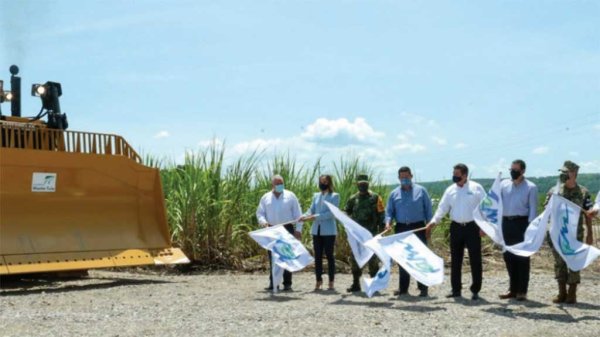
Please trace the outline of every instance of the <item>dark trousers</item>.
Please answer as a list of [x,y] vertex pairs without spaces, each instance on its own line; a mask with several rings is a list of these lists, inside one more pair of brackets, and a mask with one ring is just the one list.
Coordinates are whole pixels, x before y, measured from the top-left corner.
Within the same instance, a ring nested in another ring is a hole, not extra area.
[[[283,277],[283,283],[284,287],[291,287],[292,283],[292,273],[286,270],[284,270]],[[270,266],[269,287],[273,287],[272,262],[271,253],[272,252],[268,251],[269,263]],[[291,224],[286,224],[288,225],[284,225],[285,229],[291,234],[295,233],[294,232],[294,226]],[[276,288],[279,285],[275,285]]]
[[336,236],[334,235],[320,235],[320,227],[317,235],[313,235],[313,244],[315,263],[315,272],[317,281],[322,281],[323,267],[323,252],[326,255],[328,264],[328,274],[329,282],[333,282],[335,275],[335,267],[334,248]]
[[[425,227],[425,221],[410,223],[406,224],[396,223],[395,228],[395,233],[400,233],[410,231],[421,228]],[[410,282],[410,275],[399,265],[400,274],[399,279],[399,293],[406,293],[408,290]],[[423,229],[422,231],[415,232],[415,234],[423,243],[427,244],[426,233]],[[418,289],[422,291],[428,289],[428,287],[418,282],[417,281]]]
[[[509,277],[510,282],[509,291],[514,294],[526,294],[528,290],[528,286],[530,274],[530,258],[516,255],[507,251],[503,254]],[[506,245],[513,245],[522,242],[529,223],[527,215],[522,217],[503,217],[502,232]]]
[[480,230],[473,220],[465,225],[457,223],[453,221],[450,228],[451,269],[451,280],[452,292],[460,295],[462,287],[461,279],[462,275],[462,263],[464,255],[464,249],[467,248],[469,255],[472,279],[472,284],[470,288],[472,293],[477,293],[481,290],[482,282],[482,267],[481,244]]

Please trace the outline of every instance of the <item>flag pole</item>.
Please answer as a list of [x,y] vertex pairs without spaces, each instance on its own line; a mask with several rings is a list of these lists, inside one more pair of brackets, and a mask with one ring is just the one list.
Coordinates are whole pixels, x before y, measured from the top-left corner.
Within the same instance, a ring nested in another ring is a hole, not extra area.
[[[398,233],[397,234],[415,233],[421,231],[426,230],[427,227],[425,225],[424,227],[409,231]],[[379,236],[384,234],[391,230],[391,228],[385,230],[379,234],[377,235]]]

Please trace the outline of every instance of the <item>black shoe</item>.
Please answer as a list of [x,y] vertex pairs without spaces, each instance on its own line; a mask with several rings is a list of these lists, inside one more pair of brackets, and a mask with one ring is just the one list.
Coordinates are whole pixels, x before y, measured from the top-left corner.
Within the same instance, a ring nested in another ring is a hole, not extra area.
[[263,289],[266,291],[272,291],[273,290],[273,286],[271,285]]
[[397,296],[408,295],[408,291],[403,291],[397,290],[395,291],[394,292],[394,296]]
[[357,292],[361,290],[360,286],[356,285],[352,285],[351,287],[347,288],[347,292]]
[[428,289],[422,289],[420,292],[419,297],[428,297]]
[[293,291],[291,286],[284,286],[283,290],[281,291],[286,292],[291,292]]
[[461,294],[459,293],[451,292],[450,294],[446,295],[446,298],[452,298],[461,297]]
[[476,301],[480,299],[479,295],[477,294],[479,293],[473,293],[471,299],[471,300]]

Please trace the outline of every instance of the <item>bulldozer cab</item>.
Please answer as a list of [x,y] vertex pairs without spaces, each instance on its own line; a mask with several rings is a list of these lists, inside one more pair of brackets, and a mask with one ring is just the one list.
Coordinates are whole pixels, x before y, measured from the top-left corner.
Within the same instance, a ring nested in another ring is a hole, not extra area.
[[[12,116],[0,115],[0,275],[129,266],[188,263],[189,261],[180,249],[173,248],[169,231],[159,170],[143,165],[141,158],[127,142],[118,135],[67,130],[66,116],[60,110],[57,97],[41,98],[49,121],[43,122],[39,116],[32,118],[20,117],[20,108],[12,110]],[[58,95],[57,90],[47,88],[41,94]],[[11,98],[21,95],[12,87]],[[3,92],[1,100],[6,100],[7,93]]]

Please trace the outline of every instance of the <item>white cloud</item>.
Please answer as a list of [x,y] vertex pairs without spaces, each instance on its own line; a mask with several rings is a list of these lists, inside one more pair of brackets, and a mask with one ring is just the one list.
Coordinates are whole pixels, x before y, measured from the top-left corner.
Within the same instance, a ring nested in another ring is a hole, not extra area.
[[583,162],[579,163],[580,167],[580,172],[585,173],[596,173],[600,172],[600,160],[590,160],[592,161]]
[[424,145],[415,143],[401,143],[394,146],[393,145],[393,150],[397,151],[401,153],[415,153],[422,152],[426,150],[426,148]]
[[466,144],[462,142],[458,142],[460,143],[456,143],[454,146],[455,149],[463,149],[467,147],[467,144]]
[[543,154],[547,154],[549,152],[549,148],[545,146],[541,146],[534,148],[532,151],[533,154],[541,155]]
[[375,141],[384,137],[385,133],[376,131],[368,124],[364,118],[357,118],[352,122],[345,118],[333,119],[319,118],[313,123],[307,126],[301,136],[305,140],[319,143],[346,144],[374,143]]
[[434,119],[430,119],[426,117],[417,114],[406,112],[401,112],[400,115],[403,122],[419,126],[423,126],[431,128],[438,128],[439,124]]
[[435,136],[433,136],[432,139],[434,143],[440,146],[445,146],[447,144],[447,140],[444,138],[439,137]]
[[171,135],[170,134],[168,131],[164,130],[161,131],[160,131],[156,134],[154,136],[155,139],[160,139],[167,138]]
[[504,158],[500,158],[497,162],[491,164],[485,167],[485,171],[489,174],[495,177],[499,172],[506,172],[506,171],[510,166],[509,162]]

